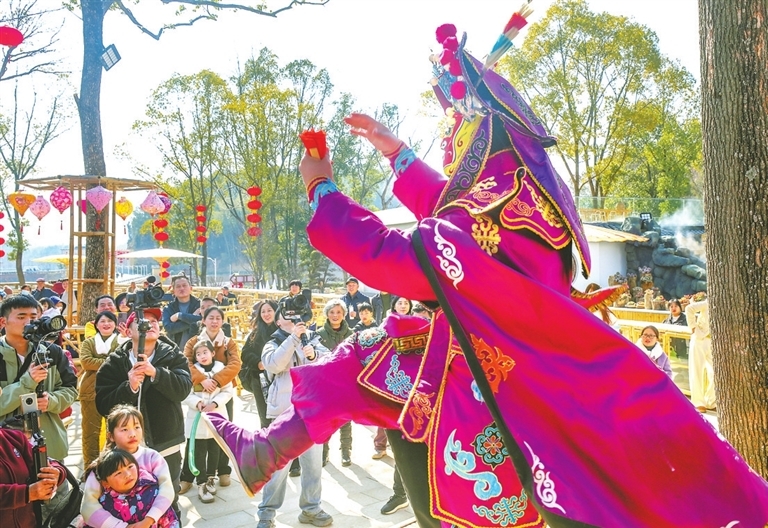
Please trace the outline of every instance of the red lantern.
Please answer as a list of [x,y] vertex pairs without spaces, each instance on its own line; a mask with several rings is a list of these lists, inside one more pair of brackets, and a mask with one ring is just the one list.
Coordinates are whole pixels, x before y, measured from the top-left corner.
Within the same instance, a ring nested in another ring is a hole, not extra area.
[[196,227],[196,231],[200,233],[205,233],[207,229],[204,225],[199,225],[197,226]]
[[253,200],[252,200],[247,203],[247,207],[252,210],[256,210],[261,209],[262,205],[261,201],[255,199]]
[[204,212],[207,210],[206,206],[205,206],[201,204],[196,206],[196,211],[200,212]]
[[161,267],[165,269],[169,268],[170,267],[170,263],[166,261],[165,261],[161,263]]
[[167,271],[162,271],[160,274],[162,278],[168,278],[170,275],[171,274]]
[[249,196],[258,197],[262,192],[261,188],[257,186],[252,186],[247,189],[247,193]]
[[247,214],[247,218],[248,222],[257,223],[261,221],[262,220],[261,216],[257,213],[253,213],[248,215]]
[[5,255],[6,254],[4,250],[0,250],[0,258],[4,257]]
[[6,240],[4,238],[0,237],[0,245],[1,245],[5,244]]
[[154,223],[155,227],[162,229],[166,228],[168,226],[168,222],[165,218],[161,218],[154,221]]
[[16,47],[22,43],[24,39],[23,34],[17,29],[7,26],[0,26],[0,45],[12,47]]
[[252,237],[256,237],[259,236],[262,232],[261,228],[254,226],[249,228],[248,227],[247,234]]
[[163,242],[168,241],[169,237],[168,233],[160,231],[162,232],[159,232],[155,233],[154,238],[159,242]]
[[1,211],[0,212],[0,219],[3,219],[5,217],[5,213]]
[[203,223],[206,221],[206,217],[203,215],[199,215],[196,217],[196,221],[199,222]]
[[202,244],[206,242],[207,241],[207,237],[203,235],[201,235],[196,237],[197,242]]
[[2,225],[0,225],[0,232],[4,231],[5,227]]

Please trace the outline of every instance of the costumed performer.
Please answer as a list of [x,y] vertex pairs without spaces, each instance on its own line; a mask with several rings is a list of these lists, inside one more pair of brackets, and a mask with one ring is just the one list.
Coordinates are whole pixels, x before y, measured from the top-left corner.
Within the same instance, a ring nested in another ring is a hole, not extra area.
[[[314,443],[323,443],[346,421],[399,429],[406,439],[428,446],[428,482],[433,515],[448,525],[467,527],[518,526],[689,527],[764,527],[768,521],[768,485],[700,415],[674,384],[638,348],[584,308],[584,299],[569,296],[575,252],[586,276],[591,266],[587,244],[570,192],[554,170],[543,148],[553,144],[537,117],[510,83],[473,58],[456,39],[453,25],[438,28],[438,40],[445,47],[442,57],[433,57],[436,95],[455,120],[452,136],[444,141],[444,175],[431,169],[384,127],[368,116],[352,115],[346,122],[389,158],[398,177],[393,192],[420,220],[412,234],[386,228],[376,216],[340,192],[333,181],[330,159],[303,158],[300,167],[314,215],[307,229],[312,244],[341,267],[377,289],[428,302],[443,299],[431,322],[392,314],[380,330],[370,329],[353,335],[322,363],[293,369],[293,405],[267,429],[252,433],[214,416],[209,421],[251,493],[261,488],[272,473]],[[477,356],[485,377],[470,374],[470,356]],[[504,310],[498,300],[514,300],[515,311]],[[452,328],[447,319],[454,314],[460,323]],[[419,253],[430,262],[427,268],[420,266]],[[313,388],[321,382],[325,390],[319,396]],[[463,335],[471,346],[459,345]],[[429,282],[436,273],[436,290]]]

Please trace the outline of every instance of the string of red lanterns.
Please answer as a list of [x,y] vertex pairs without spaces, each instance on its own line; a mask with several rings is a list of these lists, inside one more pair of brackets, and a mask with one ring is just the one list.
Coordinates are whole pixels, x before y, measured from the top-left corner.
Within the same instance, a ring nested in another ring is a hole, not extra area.
[[247,189],[247,193],[251,198],[247,203],[247,208],[251,211],[246,218],[249,224],[247,231],[248,236],[253,238],[257,237],[262,233],[262,229],[258,225],[262,218],[258,211],[263,205],[261,201],[256,198],[262,194],[262,189],[258,186],[252,186]]
[[205,244],[207,240],[206,231],[207,233],[207,228],[206,224],[207,220],[205,213],[207,210],[207,206],[200,204],[195,207],[197,212],[196,219],[197,224],[195,229],[197,233],[196,241],[200,244]]
[[[6,254],[5,250],[0,249],[0,258],[4,257]],[[4,237],[0,237],[0,245],[4,245],[6,241]],[[6,218],[5,217],[5,213],[1,211],[0,212],[0,219]],[[3,224],[0,224],[0,232],[4,231],[5,227]]]

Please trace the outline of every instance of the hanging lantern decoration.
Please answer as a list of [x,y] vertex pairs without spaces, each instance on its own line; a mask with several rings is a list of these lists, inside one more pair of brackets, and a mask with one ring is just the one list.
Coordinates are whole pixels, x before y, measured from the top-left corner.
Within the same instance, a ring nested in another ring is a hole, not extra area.
[[127,200],[127,198],[123,196],[116,202],[115,207],[115,211],[118,216],[124,221],[124,234],[127,233],[125,222],[127,218],[133,211],[133,206],[131,202]]
[[[23,216],[26,212],[31,204],[35,201],[36,197],[32,194],[21,192],[15,192],[8,195],[8,200],[13,208],[15,209],[20,216]],[[23,232],[23,222],[20,222],[20,232]]]
[[[29,209],[36,218],[40,221],[51,211],[51,207],[47,200],[40,194],[33,203],[29,207]],[[41,227],[39,223],[38,228],[38,235],[42,234],[41,233]]]
[[[51,194],[49,198],[50,203],[61,215],[73,204],[73,197],[70,191],[66,188],[62,186],[58,186]],[[63,230],[63,216],[60,220],[60,230]]]
[[160,200],[163,204],[164,209],[158,214],[163,215],[167,214],[171,208],[172,204],[171,200],[167,193],[161,192],[156,194]]
[[0,26],[0,45],[5,46],[12,47],[16,47],[22,43],[24,39],[23,35],[18,29],[7,26]]
[[[99,185],[86,191],[86,199],[94,208],[99,215],[111,200],[112,198],[112,192],[100,185]],[[101,220],[100,216],[97,216],[96,225],[96,231],[100,230],[101,226]]]
[[[4,245],[6,241],[4,237],[0,237],[0,245]],[[1,249],[0,250],[0,258],[4,257],[5,255],[5,251]],[[4,212],[0,211],[0,219],[3,219],[5,216]],[[0,232],[4,231],[4,226],[0,223]]]
[[262,191],[260,187],[256,186],[252,186],[247,189],[247,194],[252,198],[248,201],[247,206],[250,211],[246,218],[249,224],[246,233],[253,238],[258,237],[262,232],[261,228],[258,225],[262,218],[258,211],[262,206],[262,202],[256,198],[261,195]]
[[152,216],[154,216],[160,213],[165,210],[165,205],[159,197],[156,192],[150,191],[145,199],[140,206],[141,210]]
[[207,219],[205,213],[207,209],[205,205],[200,204],[196,206],[197,215],[196,218],[197,225],[196,228],[197,235],[196,239],[198,243],[203,244],[208,240],[206,234],[207,230],[206,223]]
[[168,226],[168,220],[164,218],[158,218],[152,222],[155,229],[154,238],[159,244],[162,248],[164,243],[169,239],[169,234],[165,231]]
[[170,268],[170,264],[168,261],[164,261],[160,263],[162,270],[159,275],[164,279],[164,278],[168,278],[170,276],[170,272],[168,270],[169,266]]

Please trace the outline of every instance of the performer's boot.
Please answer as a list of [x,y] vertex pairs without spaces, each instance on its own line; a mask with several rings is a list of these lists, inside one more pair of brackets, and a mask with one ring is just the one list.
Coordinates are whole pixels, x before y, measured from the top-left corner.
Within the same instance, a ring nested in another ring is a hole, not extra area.
[[268,428],[253,432],[245,430],[215,413],[204,413],[203,416],[212,432],[215,440],[231,460],[241,483],[249,496],[253,497],[269,480],[274,473],[300,455],[313,445],[303,421],[291,407],[273,422]]

